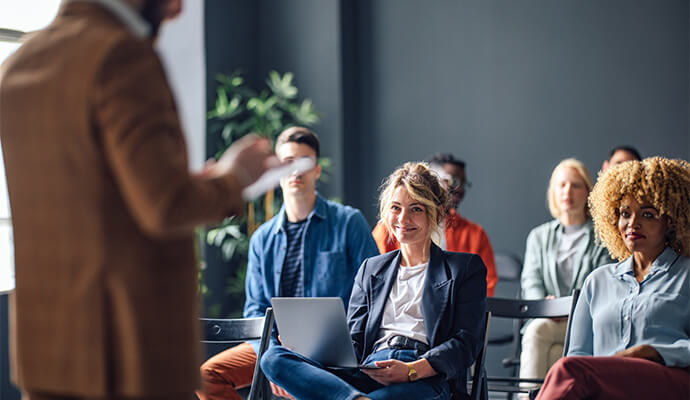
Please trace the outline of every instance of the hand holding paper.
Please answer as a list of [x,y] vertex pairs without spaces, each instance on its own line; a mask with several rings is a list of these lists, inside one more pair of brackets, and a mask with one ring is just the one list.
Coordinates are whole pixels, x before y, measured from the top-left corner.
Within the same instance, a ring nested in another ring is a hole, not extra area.
[[254,199],[277,186],[279,183],[281,178],[286,177],[292,174],[301,174],[315,167],[315,162],[312,158],[307,157],[296,159],[291,162],[268,170],[255,182],[244,189],[242,194],[246,202]]

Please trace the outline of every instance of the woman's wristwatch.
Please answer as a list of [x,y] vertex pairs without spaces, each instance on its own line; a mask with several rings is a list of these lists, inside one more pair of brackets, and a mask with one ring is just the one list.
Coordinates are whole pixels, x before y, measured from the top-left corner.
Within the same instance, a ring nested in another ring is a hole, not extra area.
[[406,366],[407,364],[409,370],[408,373],[408,381],[412,382],[417,380],[418,379],[418,375],[416,370],[412,363],[406,363]]

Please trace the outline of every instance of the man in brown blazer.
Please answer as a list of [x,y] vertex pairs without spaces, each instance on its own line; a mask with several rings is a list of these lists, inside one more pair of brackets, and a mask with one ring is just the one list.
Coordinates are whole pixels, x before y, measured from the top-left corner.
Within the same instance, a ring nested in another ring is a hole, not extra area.
[[196,258],[193,243],[193,229],[200,224],[218,221],[243,209],[242,189],[260,176],[268,165],[276,162],[267,141],[249,137],[231,148],[218,162],[197,175],[189,174],[183,136],[174,101],[152,42],[160,21],[179,12],[181,0],[65,0],[53,24],[31,38],[0,68],[0,136],[4,153],[14,229],[16,276],[11,325],[14,379],[23,391],[25,399],[191,399],[198,382],[200,357]]

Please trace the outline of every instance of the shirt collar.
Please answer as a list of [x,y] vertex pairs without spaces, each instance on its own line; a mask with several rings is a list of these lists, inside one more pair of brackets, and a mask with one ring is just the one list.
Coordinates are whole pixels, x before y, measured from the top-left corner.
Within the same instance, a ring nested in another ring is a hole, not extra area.
[[[667,271],[673,263],[679,256],[674,250],[667,246],[652,264],[650,271]],[[633,257],[631,256],[619,263],[614,272],[615,276],[634,275],[633,266]]]
[[[312,217],[316,217],[320,219],[326,219],[326,201],[316,192],[316,200],[314,208],[310,214],[308,215],[307,220],[311,219]],[[284,202],[279,213],[274,233],[278,233],[282,228],[283,230],[288,221],[286,217],[285,206]]]
[[116,17],[136,36],[142,38],[146,38],[150,36],[152,28],[149,23],[128,4],[120,0],[64,0],[64,4],[76,2],[88,2],[98,4],[110,11]]

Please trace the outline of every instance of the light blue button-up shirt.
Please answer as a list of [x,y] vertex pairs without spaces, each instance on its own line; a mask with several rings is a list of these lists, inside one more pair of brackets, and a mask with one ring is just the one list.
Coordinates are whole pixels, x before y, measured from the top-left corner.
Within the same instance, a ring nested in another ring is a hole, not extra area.
[[653,263],[650,272],[642,282],[638,283],[634,275],[632,257],[616,264],[609,264],[593,271],[585,282],[573,316],[568,356],[610,356],[622,350],[641,344],[652,345],[662,357],[665,365],[672,367],[690,367],[690,258],[681,256],[667,247]]

